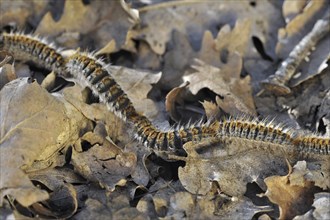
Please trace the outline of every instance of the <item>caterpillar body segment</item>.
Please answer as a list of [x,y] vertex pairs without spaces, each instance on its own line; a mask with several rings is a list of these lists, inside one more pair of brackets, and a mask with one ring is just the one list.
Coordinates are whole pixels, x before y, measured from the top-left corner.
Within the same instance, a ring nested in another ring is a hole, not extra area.
[[231,118],[219,121],[189,125],[166,131],[155,127],[146,117],[138,113],[127,95],[117,83],[103,62],[86,53],[82,53],[78,52],[68,58],[64,58],[54,46],[39,38],[28,35],[12,33],[8,34],[4,33],[0,36],[0,48],[13,54],[18,59],[35,62],[39,66],[52,70],[59,75],[65,78],[73,77],[75,81],[82,85],[90,88],[108,108],[124,121],[132,125],[136,138],[142,142],[146,146],[154,149],[166,151],[175,151],[182,148],[183,144],[192,141],[199,141],[206,138],[215,137],[221,139],[236,138],[263,143],[280,145],[284,147],[293,147],[299,152],[305,152],[315,154],[330,154],[330,137],[315,135],[304,134],[300,132],[285,128],[281,125],[255,119],[243,118]]
[[216,136],[216,131],[211,129],[207,125],[184,127],[165,132],[157,128],[144,116],[137,112],[127,95],[117,83],[109,71],[105,68],[105,64],[90,55],[82,53],[77,53],[68,58],[66,65],[67,71],[76,79],[78,79],[78,83],[84,86],[91,88],[94,94],[96,94],[104,104],[106,104],[110,111],[114,112],[119,117],[125,121],[132,124],[135,130],[136,136],[140,141],[150,148],[154,148],[160,150],[174,150],[181,149],[183,144],[189,141],[196,141],[208,136]]
[[230,119],[219,122],[218,136],[224,138],[228,138],[232,137],[250,140],[252,141],[256,141],[269,143],[283,145],[290,145],[293,140],[292,136],[293,132],[291,130],[283,128],[275,125],[271,122],[252,120],[241,118],[243,119]]
[[114,112],[117,116],[121,118],[125,121],[129,121],[131,116],[132,117],[137,114],[135,108],[130,100],[127,95],[117,83],[111,75],[102,62],[97,60],[89,55],[77,53],[72,56],[68,58],[68,62],[66,64],[67,71],[76,79],[77,79],[79,84],[89,87],[93,92],[96,95],[100,98],[100,101],[107,105],[110,111]]
[[306,153],[311,153],[318,154],[329,155],[330,153],[330,137],[325,137],[314,135],[300,135],[294,139],[294,143],[300,151]]
[[13,54],[14,58],[25,61],[31,61],[37,64],[39,66],[51,70],[60,75],[65,75],[65,67],[64,69],[65,60],[62,56],[53,45],[46,42],[40,39],[28,35],[13,33],[3,33],[0,37],[0,46],[1,50],[4,50],[12,54]]

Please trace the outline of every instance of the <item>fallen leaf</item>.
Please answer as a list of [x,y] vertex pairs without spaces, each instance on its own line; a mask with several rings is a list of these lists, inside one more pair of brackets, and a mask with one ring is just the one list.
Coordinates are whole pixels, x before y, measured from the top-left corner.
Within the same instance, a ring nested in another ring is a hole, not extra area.
[[[243,141],[239,139],[233,138],[229,140],[206,140],[196,144],[189,142],[183,146],[189,156],[186,158],[180,158],[186,162],[185,166],[179,168],[179,179],[186,190],[194,194],[205,195],[211,190],[211,181],[217,181],[222,191],[228,195],[240,197],[246,192],[247,184],[277,173],[284,173],[286,168],[284,156],[278,145],[265,145],[253,143],[247,140]],[[294,160],[294,156],[287,154],[288,157]],[[257,156],[258,160],[255,159]]]
[[10,23],[14,24],[21,28],[24,28],[28,21],[32,21],[37,20],[48,10],[47,6],[50,2],[48,0],[44,1],[34,0],[27,2],[22,0],[18,0],[16,1],[3,1],[1,2],[0,13],[0,26],[2,27]]
[[135,107],[137,111],[142,113],[150,119],[152,120],[158,117],[159,113],[157,107],[153,101],[147,97],[148,94],[152,87],[152,84],[156,84],[160,79],[162,74],[160,73],[155,74],[142,71],[133,70],[133,69],[111,66],[109,68],[111,73],[114,78],[122,88],[125,91]]
[[180,122],[182,118],[182,115],[181,115],[177,112],[176,105],[178,103],[182,105],[183,105],[183,98],[185,94],[186,92],[187,94],[187,89],[189,85],[189,82],[185,82],[185,83],[178,87],[172,89],[166,96],[165,104],[166,110],[169,114],[172,119],[177,122]]
[[[203,101],[202,103],[205,110],[206,115],[209,120],[212,119],[219,119],[221,115],[220,109],[218,105],[212,102],[207,101]],[[219,97],[216,97],[216,101],[218,98]]]
[[229,54],[227,63],[218,68],[208,65],[202,61],[196,59],[196,64],[192,67],[198,72],[188,75],[184,76],[183,79],[190,82],[189,90],[194,94],[198,94],[196,93],[203,88],[208,88],[213,91],[220,96],[223,97],[221,102],[217,102],[223,110],[230,114],[237,114],[242,113],[250,115],[256,115],[252,94],[252,90],[250,84],[250,77],[248,76],[242,79],[240,77],[240,73],[242,66],[242,58],[236,53]]
[[307,180],[304,175],[304,172],[302,173],[294,167],[293,170],[290,170],[289,174],[285,176],[272,176],[268,177],[264,180],[268,188],[265,194],[270,200],[272,202],[279,205],[280,211],[280,219],[291,219],[296,216],[304,213],[309,210],[312,204],[314,195],[319,190],[315,187],[313,182]]
[[120,149],[113,145],[108,144],[101,146],[97,144],[86,151],[82,152],[78,152],[73,149],[72,158],[72,163],[77,170],[77,172],[83,176],[88,180],[100,183],[100,187],[104,187],[108,190],[113,191],[116,185],[125,185],[126,181],[126,177],[132,173],[136,165],[136,158],[135,154],[122,152]]
[[259,206],[255,205],[252,201],[247,198],[238,198],[233,197],[230,201],[225,201],[218,209],[217,211],[213,214],[219,218],[224,219],[226,218],[231,219],[253,219],[256,214],[264,212],[268,212],[272,210],[273,209],[269,206]]
[[5,85],[6,84],[11,81],[17,78],[14,66],[11,64],[9,64],[7,63],[0,67],[0,89],[2,89]]
[[[242,2],[240,5],[235,2],[228,2],[224,3],[214,2],[182,1],[166,2],[162,4],[158,4],[144,7],[139,9],[142,28],[134,30],[137,39],[142,39],[148,42],[152,49],[158,54],[164,54],[167,48],[166,43],[170,42],[172,32],[176,30],[182,33],[189,38],[189,42],[195,49],[200,47],[198,40],[203,34],[205,30],[211,30],[215,33],[221,24],[232,24],[239,19],[247,18],[251,21],[255,35],[260,36],[263,40],[266,46],[266,50],[274,50],[273,42],[274,38],[271,33],[283,23],[281,21],[272,19],[280,14],[273,5],[265,1],[258,2],[252,8],[250,2]],[[163,31],[158,31],[160,29]]]
[[1,193],[1,198],[6,195],[12,195],[16,198],[18,202],[24,206],[28,206],[36,202],[44,200],[48,198],[48,193],[33,186],[33,185],[23,171],[32,165],[34,161],[45,161],[65,147],[73,143],[78,137],[79,131],[87,125],[87,121],[76,109],[66,102],[60,97],[53,96],[39,86],[36,82],[32,83],[26,78],[20,78],[6,85],[0,92],[1,98],[1,107],[0,111],[1,119],[1,167],[6,168],[6,172],[2,172]]
[[[50,12],[47,13],[40,22],[36,31],[38,33],[45,35],[51,33],[54,35],[58,35],[60,33],[65,31],[70,32],[82,31],[82,33],[86,33],[92,29],[96,23],[99,15],[93,14],[91,17],[90,10],[91,6],[85,6],[82,1],[66,1],[64,6],[63,13],[59,21],[55,21],[52,16]],[[85,24],[83,29],[81,24]]]
[[[47,13],[40,22],[36,30],[37,33],[44,35],[58,36],[61,40],[61,45],[65,45],[68,47],[81,47],[81,46],[95,49],[104,47],[110,40],[114,39],[116,47],[120,47],[125,44],[125,37],[128,29],[135,24],[130,22],[127,15],[132,16],[134,9],[129,9],[125,2],[117,1],[110,2],[96,1],[85,5],[82,0],[72,1],[65,1],[63,13],[58,21],[54,20],[50,12]],[[86,35],[90,38],[85,43],[81,38]],[[91,46],[91,40],[95,43]]]

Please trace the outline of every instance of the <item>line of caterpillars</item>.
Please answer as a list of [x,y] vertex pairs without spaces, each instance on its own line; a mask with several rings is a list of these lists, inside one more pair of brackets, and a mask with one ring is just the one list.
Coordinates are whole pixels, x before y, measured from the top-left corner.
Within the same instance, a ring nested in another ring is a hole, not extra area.
[[54,71],[57,75],[65,78],[72,77],[80,84],[88,87],[99,97],[100,101],[107,105],[108,109],[126,122],[132,124],[135,130],[136,137],[148,147],[159,150],[166,151],[175,151],[181,149],[184,143],[191,141],[199,141],[205,138],[215,137],[218,138],[229,138],[233,137],[271,144],[276,144],[286,146],[292,146],[300,152],[320,154],[330,154],[330,138],[311,134],[306,134],[274,125],[273,123],[247,119],[248,118],[230,119],[196,125],[192,125],[168,131],[163,131],[157,128],[144,116],[137,112],[127,95],[116,82],[109,71],[106,68],[103,62],[86,53],[77,52],[68,58],[64,58],[57,49],[45,41],[29,35],[13,33],[3,33],[0,38],[0,48],[12,54],[17,59],[34,62],[40,66]]

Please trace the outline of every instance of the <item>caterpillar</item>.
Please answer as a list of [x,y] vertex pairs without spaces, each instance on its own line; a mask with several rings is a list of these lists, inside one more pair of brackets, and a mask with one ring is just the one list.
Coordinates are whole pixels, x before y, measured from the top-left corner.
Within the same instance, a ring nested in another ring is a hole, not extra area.
[[298,147],[299,152],[311,153],[318,154],[322,154],[329,155],[330,153],[330,139],[329,137],[325,137],[319,136],[315,134],[311,134],[309,135],[300,135],[296,137],[293,141],[294,145]]
[[91,54],[82,52],[78,52],[67,58],[63,58],[56,48],[37,38],[28,35],[18,34],[3,34],[0,38],[0,47],[15,55],[15,57],[25,60],[31,60],[45,68],[53,70],[60,76],[65,78],[69,75],[74,78],[77,83],[91,89],[107,107],[111,111],[124,121],[131,124],[135,131],[135,137],[147,147],[158,150],[167,151],[176,151],[182,149],[183,145],[190,141],[199,141],[205,138],[214,137],[222,139],[231,138],[236,138],[269,144],[275,144],[283,146],[294,146],[298,151],[316,154],[330,154],[330,138],[314,135],[308,135],[265,121],[260,121],[256,119],[243,118],[231,118],[218,121],[188,125],[165,131],[157,128],[152,124],[148,118],[137,112],[131,101],[127,95],[111,75],[105,64]]
[[3,33],[0,37],[0,48],[14,55],[15,59],[26,61],[31,61],[35,63],[39,66],[53,71],[58,74],[63,74],[65,71],[64,66],[65,60],[54,46],[53,44],[49,44],[46,40],[30,35],[26,35],[18,33]]
[[172,150],[181,149],[183,144],[189,141],[194,140],[198,141],[206,137],[215,136],[216,132],[211,127],[206,125],[198,126],[183,127],[179,129],[165,132],[158,129],[144,116],[137,112],[127,95],[116,82],[109,71],[106,68],[103,62],[94,58],[91,54],[83,53],[77,53],[68,58],[66,65],[67,70],[78,82],[80,84],[88,87],[99,97],[100,101],[107,105],[108,109],[124,120],[124,121],[132,123],[136,131],[136,137],[147,146],[151,148],[155,148],[159,150]]

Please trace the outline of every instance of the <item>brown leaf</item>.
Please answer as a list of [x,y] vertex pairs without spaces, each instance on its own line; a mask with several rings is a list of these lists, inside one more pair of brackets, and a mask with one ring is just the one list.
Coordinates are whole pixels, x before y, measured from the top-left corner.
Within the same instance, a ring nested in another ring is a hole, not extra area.
[[231,31],[229,25],[223,26],[218,33],[217,37],[214,40],[212,33],[209,31],[205,31],[203,37],[201,45],[201,49],[198,53],[197,57],[201,60],[210,65],[217,67],[221,67],[225,63],[228,58],[228,54],[238,53],[242,57],[246,56],[246,52],[250,38],[251,26],[251,20],[245,19],[244,21],[238,20],[235,26]]
[[[125,2],[119,1],[113,1],[109,2],[101,1],[92,1],[89,5],[84,5],[82,0],[77,1],[73,0],[74,1],[65,1],[64,11],[60,19],[56,21],[53,19],[50,12],[47,13],[40,22],[36,31],[38,33],[45,35],[61,35],[56,40],[67,47],[77,47],[82,46],[91,48],[91,41],[96,45],[92,45],[93,48],[100,48],[105,46],[113,38],[118,48],[125,44],[125,37],[128,30],[133,24],[129,19],[128,14],[132,19],[132,9],[129,9]],[[89,38],[87,41],[81,41],[82,35]]]
[[[98,18],[98,14],[91,13],[91,6],[85,6],[82,1],[66,1],[64,7],[63,13],[59,21],[55,21],[52,16],[50,11],[47,13],[40,22],[36,31],[38,33],[45,35],[51,34],[56,35],[64,31],[71,32],[77,32],[86,33],[92,29],[96,23]],[[84,24],[84,28],[82,28],[82,24]]]
[[41,216],[45,218],[69,218],[76,213],[78,206],[77,193],[73,185],[69,184],[70,183],[66,183],[61,185],[54,189],[54,192],[50,193],[50,197],[47,201],[43,202],[44,204],[37,203],[32,205],[32,210],[39,216]]
[[227,63],[218,68],[208,65],[202,61],[196,59],[196,64],[192,67],[197,70],[197,72],[183,77],[185,81],[189,81],[190,83],[189,89],[193,94],[197,94],[197,92],[203,88],[208,88],[223,98],[222,100],[218,102],[218,103],[223,110],[230,114],[241,114],[256,115],[256,112],[252,95],[252,91],[250,83],[250,77],[248,76],[243,79],[240,79],[240,73],[242,66],[242,58],[236,53],[229,54]]
[[242,196],[246,191],[246,187],[247,183],[253,182],[275,173],[283,173],[286,167],[283,153],[278,145],[267,145],[257,144],[248,140],[243,141],[239,139],[232,138],[229,140],[206,140],[198,144],[194,144],[190,142],[184,145],[184,148],[188,154],[188,158],[180,158],[186,162],[185,167],[179,167],[179,179],[186,190],[194,194],[206,195],[210,190],[212,181],[218,182],[222,191],[228,195],[233,196]]
[[113,76],[118,83],[127,94],[130,99],[135,107],[137,111],[142,113],[152,120],[158,117],[159,112],[157,107],[153,101],[147,97],[148,94],[152,87],[151,84],[156,84],[161,77],[161,73],[154,74],[142,71],[139,71],[127,68],[120,67],[110,66],[110,70]]
[[0,92],[1,98],[1,107],[0,111],[1,119],[1,167],[5,168],[6,172],[2,173],[1,192],[1,198],[5,195],[12,195],[24,206],[28,206],[38,201],[44,200],[48,198],[48,193],[33,186],[23,171],[31,166],[34,161],[38,161],[47,160],[62,149],[75,141],[78,137],[80,130],[86,126],[87,120],[73,107],[59,97],[52,96],[35,82],[30,84],[27,78],[22,78],[13,81],[5,86]]
[[[214,213],[218,218],[223,219],[253,219],[256,214],[262,212],[268,212],[272,210],[273,209],[269,206],[258,206],[254,204],[253,203],[250,199],[246,198],[237,198],[233,197],[230,201],[225,201],[223,205]],[[261,220],[263,219],[258,219]]]
[[[212,102],[207,101],[203,101],[202,103],[205,110],[206,115],[208,119],[219,119],[221,115],[221,113],[218,105]],[[219,97],[216,97],[216,101],[218,98]]]
[[102,48],[95,53],[95,55],[109,54],[113,53],[117,51],[116,43],[114,39],[113,39],[109,42]]
[[0,67],[0,89],[2,89],[4,85],[11,81],[17,78],[16,74],[15,69],[12,64],[9,64],[7,63]]
[[132,173],[136,165],[136,158],[135,154],[122,152],[120,149],[115,146],[110,144],[106,144],[102,146],[96,144],[87,151],[82,152],[78,152],[73,149],[72,158],[72,163],[79,173],[87,179],[91,181],[96,181],[103,187],[107,188],[108,190],[113,191],[116,185],[125,185],[126,181],[126,177]]
[[10,23],[15,23],[18,27],[23,28],[25,26],[29,19],[30,22],[39,17],[43,14],[49,9],[47,6],[50,2],[47,0],[46,1],[32,0],[28,2],[26,1],[19,0],[17,1],[1,1],[0,14],[0,26],[2,27]]
[[176,104],[179,103],[182,105],[183,105],[183,97],[186,92],[187,94],[187,89],[189,85],[189,82],[185,82],[185,83],[178,87],[173,88],[166,96],[165,105],[166,110],[172,119],[176,121],[177,122],[179,122],[181,119],[182,118],[180,114],[179,115],[176,108]]
[[313,200],[313,195],[319,190],[315,187],[313,182],[309,181],[305,178],[305,172],[302,172],[296,169],[295,166],[292,171],[290,171],[288,175],[284,176],[274,176],[268,177],[264,180],[268,188],[265,194],[272,202],[279,205],[280,209],[280,219],[291,219],[296,216],[304,213],[309,210],[312,204]]
[[282,22],[274,19],[274,17],[279,17],[279,13],[273,5],[266,1],[261,1],[256,4],[256,7],[252,7],[248,2],[241,2],[241,5],[234,2],[214,2],[210,1],[206,2],[194,1],[176,1],[174,2],[167,2],[160,4],[156,4],[139,9],[141,21],[141,28],[134,30],[138,39],[142,39],[148,42],[154,52],[161,55],[166,51],[166,43],[170,42],[172,32],[176,30],[181,33],[190,38],[190,42],[194,48],[200,48],[199,42],[196,42],[196,37],[203,35],[205,30],[216,30],[220,24],[231,24],[235,23],[237,19],[250,18],[255,35],[262,37],[267,49],[272,47],[274,36],[271,34]]

